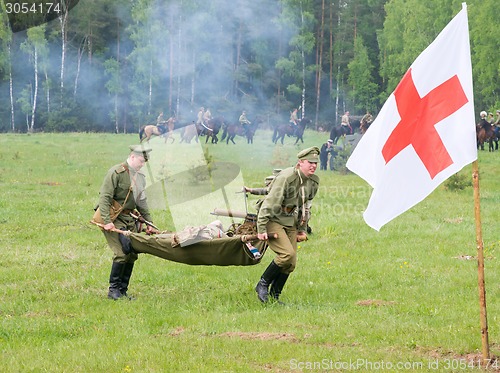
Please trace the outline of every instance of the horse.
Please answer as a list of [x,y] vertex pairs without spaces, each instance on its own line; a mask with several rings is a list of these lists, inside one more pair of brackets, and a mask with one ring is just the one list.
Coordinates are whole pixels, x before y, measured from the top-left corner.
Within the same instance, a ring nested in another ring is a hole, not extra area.
[[167,130],[167,129],[166,125],[147,124],[142,126],[141,126],[139,131],[140,143],[142,143],[145,139],[148,143],[152,136],[162,136]]
[[493,142],[497,143],[496,144],[496,148],[498,151],[498,130],[485,121],[481,121],[476,124],[477,148],[478,149],[484,150],[484,143],[488,141],[489,147],[489,151],[491,152],[495,150],[494,147]]
[[330,133],[330,139],[332,139],[334,144],[337,144],[338,140],[343,136],[350,134],[350,130],[348,126],[339,125],[335,125],[332,129]]
[[186,124],[182,126],[181,137],[180,143],[181,143],[185,142],[189,144],[193,138],[194,138],[197,143],[198,141],[198,133],[196,125],[194,121],[192,123]]
[[237,135],[247,138],[247,144],[253,144],[253,140],[257,127],[257,123],[253,123],[245,125],[238,123],[232,123],[224,126],[223,133],[221,138],[222,142],[225,138],[228,145],[230,140],[234,144],[236,144],[234,139]]
[[231,141],[235,145],[234,139],[236,135],[241,136],[245,136],[247,139],[247,143],[250,144],[250,139],[254,140],[253,139],[253,134],[249,134],[251,124],[247,124],[244,126],[239,123],[231,123],[224,127],[224,131],[223,129],[221,139],[223,142],[225,138],[227,145]]
[[373,120],[369,121],[368,121],[363,118],[362,118],[360,122],[360,126],[359,129],[361,134],[367,133],[366,132],[370,126],[373,122]]
[[299,120],[297,125],[287,124],[282,124],[275,127],[273,134],[272,140],[275,145],[281,138],[281,144],[283,144],[285,135],[297,137],[294,145],[298,143],[299,139],[304,144],[303,135],[306,126],[312,121],[305,117]]
[[494,126],[493,127],[493,133],[492,139],[490,143],[490,148],[492,148],[491,151],[493,151],[493,146],[491,142],[494,142],[495,144],[494,150],[499,150],[500,129],[500,127]]
[[224,119],[221,117],[217,117],[207,121],[206,123],[202,124],[198,124],[196,125],[198,136],[206,135],[206,142],[207,144],[210,137],[211,139],[211,144],[218,144],[218,138],[217,136],[220,130],[224,123]]
[[166,126],[166,133],[163,134],[165,138],[165,144],[169,138],[171,139],[171,143],[175,142],[175,138],[173,137],[173,133],[176,121],[176,119],[175,117],[171,117],[166,121],[160,123],[163,123],[161,124]]

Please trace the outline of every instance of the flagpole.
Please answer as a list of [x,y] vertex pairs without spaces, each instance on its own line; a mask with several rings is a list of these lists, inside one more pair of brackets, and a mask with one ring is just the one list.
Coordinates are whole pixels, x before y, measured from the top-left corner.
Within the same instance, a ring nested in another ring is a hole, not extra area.
[[489,351],[488,332],[485,285],[484,272],[484,247],[483,243],[480,210],[479,174],[478,166],[478,162],[476,159],[472,164],[473,175],[472,173],[474,196],[474,207],[476,230],[477,257],[478,263],[478,288],[479,294],[480,316],[482,347],[482,355],[484,362],[488,364],[490,356]]

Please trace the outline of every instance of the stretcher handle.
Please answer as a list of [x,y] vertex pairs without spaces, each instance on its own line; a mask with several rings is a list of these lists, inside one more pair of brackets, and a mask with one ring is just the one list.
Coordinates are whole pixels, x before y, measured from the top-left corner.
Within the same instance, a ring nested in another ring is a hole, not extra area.
[[[123,234],[123,235],[128,236],[130,235],[131,231],[128,230],[126,231],[121,230],[117,228],[113,228],[108,231],[110,231]],[[90,223],[95,225],[99,227],[104,230],[104,224],[96,222],[97,221],[91,220]]]
[[[258,236],[256,235],[242,235],[241,238],[242,242],[247,242],[252,241],[259,240]],[[276,233],[268,233],[268,238],[271,239],[276,239],[278,238],[278,234]]]

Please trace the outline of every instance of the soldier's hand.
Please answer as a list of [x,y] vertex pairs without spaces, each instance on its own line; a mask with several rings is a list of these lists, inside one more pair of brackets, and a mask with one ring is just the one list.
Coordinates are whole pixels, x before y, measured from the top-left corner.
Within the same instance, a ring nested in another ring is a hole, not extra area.
[[146,230],[146,234],[149,235],[155,234],[159,233],[159,231],[152,227],[148,225],[147,224]]
[[268,240],[268,237],[267,232],[263,232],[265,233],[258,233],[258,235],[257,235],[259,240],[264,241],[264,240]]
[[115,227],[114,223],[112,221],[111,223],[105,224],[103,227],[104,230],[108,231],[112,231]]
[[296,237],[296,241],[299,242],[307,241],[308,239],[306,232],[298,232]]

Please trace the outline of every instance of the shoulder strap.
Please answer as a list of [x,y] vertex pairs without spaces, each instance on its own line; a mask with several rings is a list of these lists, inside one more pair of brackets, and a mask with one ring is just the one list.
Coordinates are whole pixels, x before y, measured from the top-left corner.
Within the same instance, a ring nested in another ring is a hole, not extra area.
[[[129,197],[132,190],[132,182],[129,188],[128,192],[124,201],[123,205],[124,207]],[[123,168],[126,170],[129,175],[130,175],[130,172],[127,164],[126,163],[122,163]],[[135,176],[134,174],[134,178],[135,180]]]

